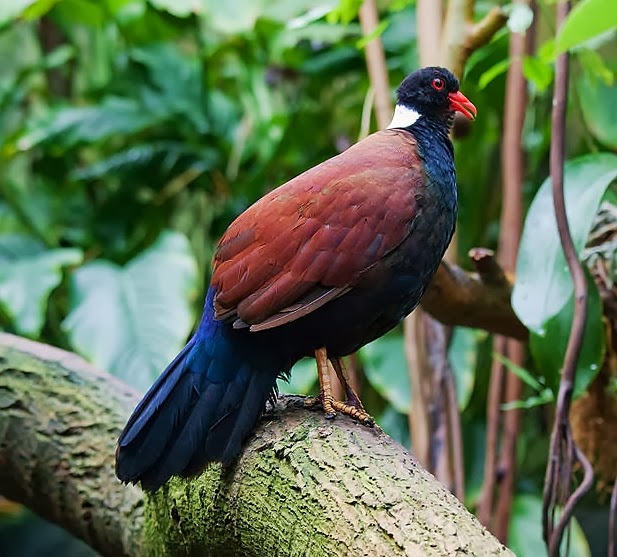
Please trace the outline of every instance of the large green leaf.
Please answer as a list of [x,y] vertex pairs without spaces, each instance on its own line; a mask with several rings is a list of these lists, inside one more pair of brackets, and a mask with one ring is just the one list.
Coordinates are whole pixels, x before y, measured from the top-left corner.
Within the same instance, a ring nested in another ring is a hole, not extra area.
[[617,87],[608,85],[598,76],[592,75],[588,72],[577,80],[576,84],[579,94],[581,108],[585,123],[590,131],[598,141],[612,149],[617,151]]
[[168,114],[162,114],[148,109],[136,100],[118,97],[107,97],[99,105],[84,107],[74,107],[58,106],[52,109],[46,114],[29,123],[28,128],[24,134],[18,139],[17,146],[19,150],[28,150],[41,143],[53,140],[56,146],[61,146],[69,148],[81,143],[92,143],[139,132],[162,121]]
[[157,9],[166,11],[175,16],[180,17],[186,17],[194,13],[200,13],[202,10],[202,3],[191,0],[150,0],[150,3]]
[[473,391],[479,350],[478,343],[486,337],[486,332],[480,330],[462,327],[455,327],[448,351],[448,358],[451,364],[455,382],[458,406],[461,410],[465,409]]
[[83,266],[72,277],[71,312],[62,324],[74,348],[99,366],[122,378],[135,387],[145,389],[173,357],[185,341],[193,322],[191,302],[195,294],[197,279],[195,260],[185,236],[175,232],[164,232],[154,245],[122,267],[108,261],[96,260]]
[[[512,305],[517,315],[528,328],[539,334],[543,334],[545,323],[562,309],[572,294],[573,286],[558,235],[554,213],[550,177],[542,185],[533,202],[526,218],[517,260],[516,281],[512,297]],[[595,214],[606,189],[617,176],[617,155],[601,153],[579,157],[566,163],[564,188],[569,226],[578,254],[583,249]]]
[[142,104],[155,113],[173,115],[181,115],[193,124],[194,128],[201,134],[208,132],[209,125],[204,114],[204,109],[206,102],[201,63],[197,57],[185,54],[173,45],[162,43],[136,49],[131,54],[132,59],[146,66],[149,72],[149,78],[152,83],[152,89],[148,88],[143,89],[141,93]]
[[30,336],[38,336],[44,323],[48,297],[51,291],[60,284],[62,277],[62,268],[69,265],[78,265],[82,259],[82,252],[77,249],[48,249],[41,243],[27,236],[5,235],[0,237],[0,303],[4,306],[18,333]]
[[360,352],[364,363],[364,371],[369,382],[398,412],[408,413],[411,406],[411,393],[403,345],[403,340],[401,334],[389,334],[363,347]]
[[556,39],[556,52],[563,52],[569,49],[580,45],[590,39],[600,34],[617,28],[617,2],[614,0],[584,0],[576,5],[564,23]]
[[12,22],[20,18],[28,19],[42,16],[54,6],[60,0],[7,0],[5,1],[0,1],[0,27]]
[[[558,389],[564,357],[570,334],[574,311],[574,296],[571,296],[568,302],[559,313],[546,322],[543,336],[533,332],[530,336],[530,348],[537,368],[545,378],[547,383],[556,395]],[[602,304],[598,291],[592,279],[587,272],[588,293],[587,316],[584,338],[577,364],[576,381],[574,391],[575,397],[583,393],[597,374],[603,360],[605,347],[604,338],[604,328],[602,320]]]
[[[514,497],[510,518],[508,545],[518,557],[537,557],[546,554],[546,548],[542,536],[542,501],[539,497],[532,495],[518,495]],[[571,525],[568,557],[590,557],[591,553],[585,536],[576,519],[572,519]],[[563,549],[567,543],[565,538],[561,548]]]
[[290,377],[289,382],[279,379],[277,383],[280,393],[307,395],[313,392],[313,388],[317,382],[317,372],[316,363],[313,358],[304,358],[293,366]]

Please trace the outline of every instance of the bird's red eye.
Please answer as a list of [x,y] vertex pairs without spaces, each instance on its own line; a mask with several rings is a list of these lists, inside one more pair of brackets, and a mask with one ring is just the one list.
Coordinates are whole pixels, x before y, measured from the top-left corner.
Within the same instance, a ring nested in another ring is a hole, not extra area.
[[443,79],[439,78],[435,78],[434,80],[433,78],[432,85],[435,90],[440,91],[445,87],[443,86],[445,85]]

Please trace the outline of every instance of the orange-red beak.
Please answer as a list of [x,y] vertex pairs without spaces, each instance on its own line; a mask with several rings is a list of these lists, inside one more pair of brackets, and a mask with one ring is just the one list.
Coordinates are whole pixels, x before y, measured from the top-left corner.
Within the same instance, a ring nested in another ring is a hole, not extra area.
[[449,93],[450,107],[453,111],[457,111],[462,113],[466,117],[471,120],[475,119],[477,114],[477,110],[475,106],[467,98],[464,94],[459,91],[455,93]]

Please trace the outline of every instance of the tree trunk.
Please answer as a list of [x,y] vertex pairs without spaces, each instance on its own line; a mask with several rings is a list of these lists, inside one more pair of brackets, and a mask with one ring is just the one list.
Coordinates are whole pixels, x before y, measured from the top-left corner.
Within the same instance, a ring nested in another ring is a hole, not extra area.
[[275,410],[265,415],[236,465],[225,471],[213,465],[197,478],[189,481],[174,479],[152,496],[135,487],[121,485],[115,478],[113,468],[115,442],[121,428],[139,396],[116,379],[98,371],[78,357],[62,350],[0,333],[0,493],[31,508],[41,516],[60,525],[105,556],[294,556],[401,556],[512,555],[476,521],[474,517],[403,449],[378,428],[368,429],[342,417],[328,423],[320,413],[302,410],[298,397],[282,397]]

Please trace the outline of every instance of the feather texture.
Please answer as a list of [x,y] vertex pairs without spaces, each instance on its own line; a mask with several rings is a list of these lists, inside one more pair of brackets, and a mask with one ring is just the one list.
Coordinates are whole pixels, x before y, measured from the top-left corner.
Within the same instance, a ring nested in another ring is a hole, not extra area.
[[212,283],[216,289],[215,314],[219,319],[234,319],[256,331],[281,325],[303,316],[344,293],[356,284],[362,273],[400,245],[407,235],[418,208],[417,188],[426,179],[413,136],[401,130],[390,130],[376,133],[343,153],[302,174],[264,197],[235,220],[221,239],[215,256]]

